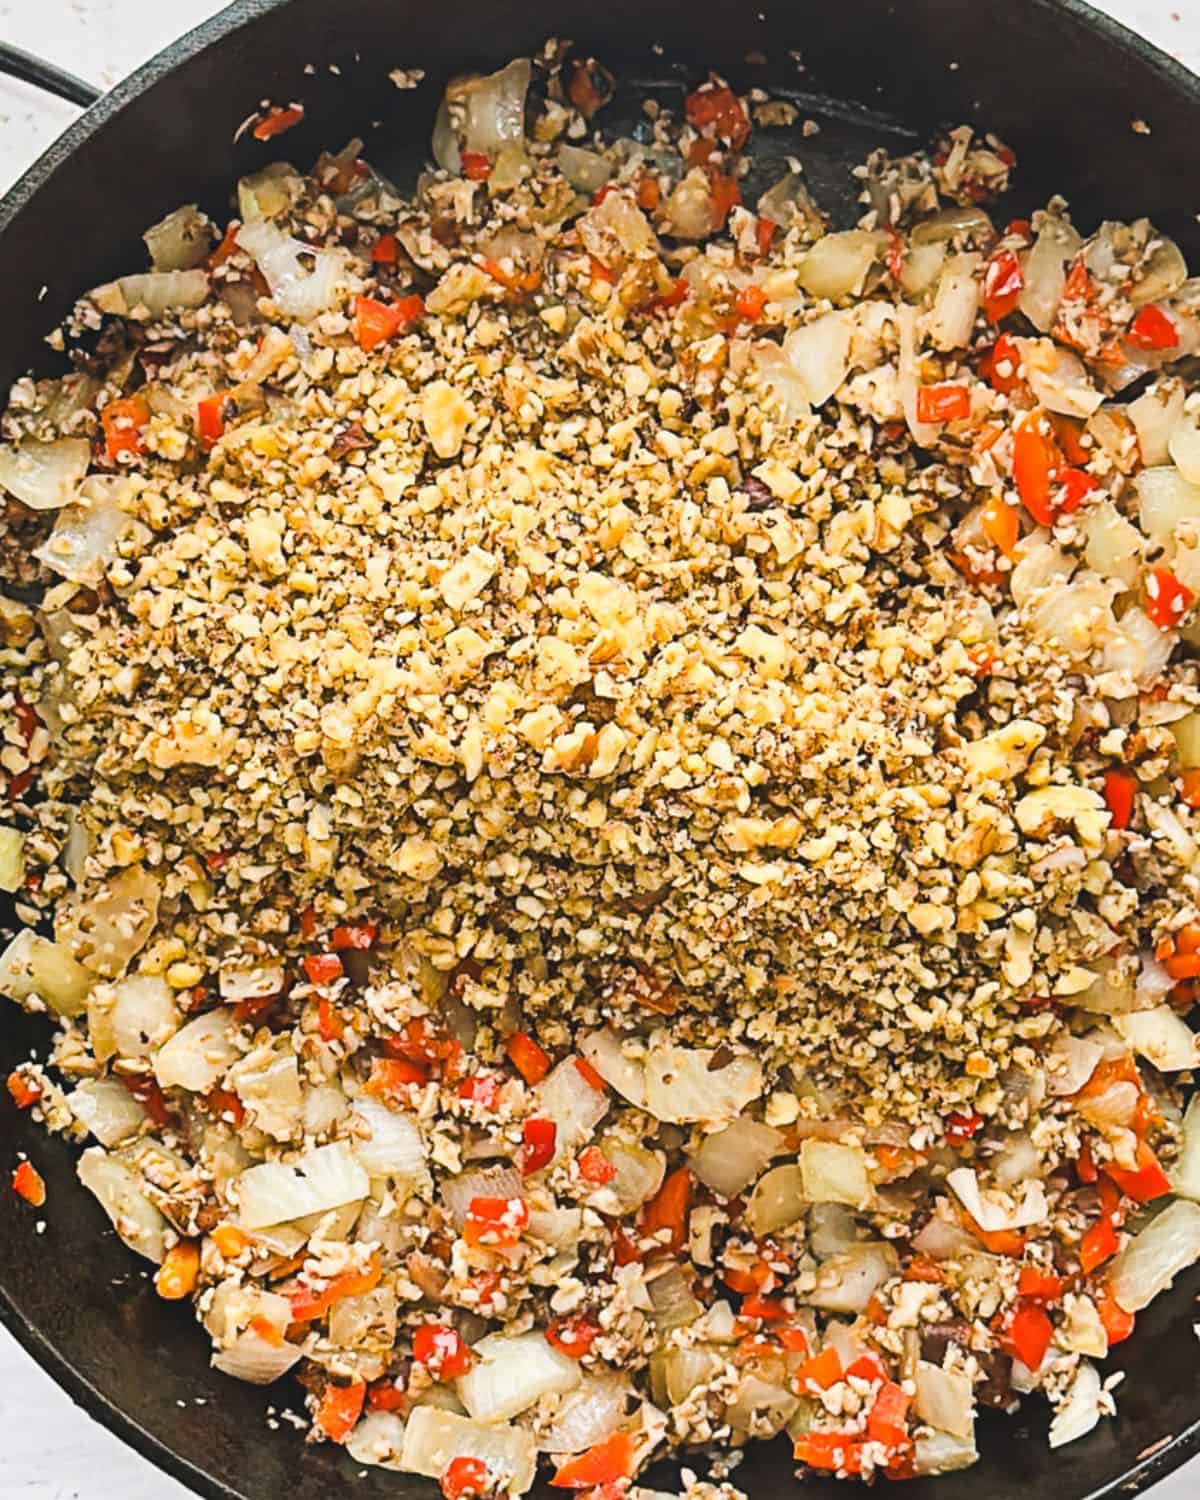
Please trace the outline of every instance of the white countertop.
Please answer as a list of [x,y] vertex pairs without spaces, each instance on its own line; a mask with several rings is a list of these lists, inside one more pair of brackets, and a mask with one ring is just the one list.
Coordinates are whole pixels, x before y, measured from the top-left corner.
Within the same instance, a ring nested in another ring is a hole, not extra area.
[[[0,1452],[3,1456],[2,1495],[25,1500],[187,1500],[188,1493],[83,1415],[7,1335],[0,1329]],[[215,0],[0,0],[0,37],[55,62],[102,86],[110,85],[177,36],[222,8]],[[0,193],[76,115],[74,108],[0,77]],[[1092,0],[1106,10],[1200,72],[1200,4],[1195,0]],[[1155,1500],[1190,1500],[1200,1487],[1200,1459],[1156,1489]]]

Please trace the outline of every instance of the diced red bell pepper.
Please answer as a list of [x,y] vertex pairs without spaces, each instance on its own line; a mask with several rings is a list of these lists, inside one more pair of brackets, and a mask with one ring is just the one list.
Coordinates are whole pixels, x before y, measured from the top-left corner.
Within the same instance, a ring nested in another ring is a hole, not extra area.
[[557,1141],[557,1123],[549,1118],[534,1117],[526,1120],[523,1125],[519,1164],[523,1175],[531,1175],[543,1169],[553,1160]]
[[1109,1288],[1105,1288],[1096,1299],[1097,1311],[1105,1330],[1110,1348],[1128,1338],[1134,1330],[1135,1320],[1134,1314],[1126,1312],[1116,1300]]
[[1016,310],[1024,284],[1023,272],[1017,254],[1007,248],[996,253],[989,261],[985,272],[983,289],[986,315],[991,323],[996,324]]
[[369,1095],[385,1100],[395,1099],[408,1100],[411,1087],[423,1087],[429,1080],[429,1070],[423,1065],[404,1058],[373,1058],[371,1064],[371,1070],[364,1089]]
[[302,940],[309,941],[315,936],[317,921],[315,909],[311,906],[307,906],[301,911],[299,919],[299,933]]
[[303,966],[310,983],[317,986],[330,984],[342,977],[344,970],[341,960],[334,954],[305,955]]
[[806,1330],[800,1327],[784,1327],[774,1330],[774,1335],[787,1352],[800,1354],[808,1357],[811,1352],[811,1344],[809,1336]]
[[637,187],[635,197],[638,207],[647,213],[653,213],[659,206],[661,199],[661,189],[657,179],[651,175],[642,178]]
[[510,1248],[518,1243],[530,1220],[530,1210],[524,1199],[480,1196],[472,1199],[469,1205],[464,1226],[463,1237],[470,1246],[494,1248]]
[[593,1186],[604,1186],[616,1176],[617,1168],[599,1147],[589,1146],[579,1155],[578,1164],[580,1174],[584,1181]]
[[462,170],[465,177],[473,181],[484,181],[491,175],[492,163],[486,153],[464,151],[461,156]]
[[434,1379],[440,1381],[454,1380],[466,1374],[473,1364],[475,1357],[458,1332],[448,1325],[426,1324],[416,1330],[413,1337],[413,1359],[427,1369]]
[[796,1390],[802,1395],[812,1387],[823,1390],[837,1384],[843,1377],[843,1365],[836,1349],[828,1345],[818,1354],[808,1360],[796,1371],[794,1380]]
[[947,1116],[945,1132],[947,1141],[952,1146],[961,1146],[973,1137],[983,1127],[983,1117],[976,1113],[968,1114],[953,1112]]
[[304,119],[304,109],[302,105],[292,105],[287,107],[274,107],[254,127],[252,133],[255,139],[264,141],[274,138],[299,124]]
[[1018,1287],[1019,1295],[1031,1301],[1046,1304],[1058,1301],[1064,1292],[1066,1284],[1062,1278],[1052,1273],[1047,1272],[1036,1266],[1023,1266],[1020,1272]]
[[1108,1162],[1103,1169],[1106,1176],[1127,1196],[1142,1204],[1148,1203],[1170,1192],[1170,1181],[1152,1149],[1144,1141],[1139,1143],[1137,1153],[1137,1166],[1132,1169],[1124,1168]]
[[235,1128],[240,1128],[245,1121],[246,1109],[239,1095],[232,1090],[214,1089],[201,1096],[201,1104],[205,1111],[216,1119],[229,1119]]
[[27,1160],[21,1162],[12,1174],[12,1185],[15,1192],[31,1205],[38,1208],[42,1207],[46,1201],[46,1187],[43,1179],[32,1163]]
[[494,1111],[500,1103],[501,1081],[493,1074],[476,1074],[462,1081],[458,1086],[458,1097],[489,1111]]
[[868,1415],[866,1432],[868,1440],[881,1443],[888,1447],[895,1447],[907,1438],[905,1420],[911,1399],[898,1384],[887,1380],[879,1391]]
[[1018,509],[996,496],[992,496],[985,502],[981,515],[981,526],[986,537],[1005,557],[1012,558],[1020,539],[1020,519]]
[[887,1377],[885,1368],[880,1360],[876,1355],[868,1353],[860,1356],[851,1363],[844,1371],[843,1378],[847,1379],[854,1378],[870,1382],[884,1381]]
[[793,1452],[796,1460],[816,1469],[856,1475],[862,1472],[862,1454],[866,1441],[859,1435],[824,1431],[812,1431],[796,1437]]
[[1127,342],[1141,350],[1154,352],[1177,348],[1180,342],[1179,331],[1172,319],[1162,310],[1155,306],[1149,306],[1140,310],[1131,325],[1126,336]]
[[328,1043],[339,1040],[344,1036],[345,1024],[340,1014],[327,996],[321,996],[318,1007],[318,1032],[322,1040]]
[[1089,1274],[1095,1269],[1113,1256],[1120,1249],[1120,1238],[1110,1217],[1106,1215],[1086,1231],[1081,1240],[1079,1253],[1081,1266],[1085,1274]]
[[152,1122],[161,1129],[173,1124],[173,1116],[161,1087],[154,1076],[148,1073],[116,1075],[131,1096],[139,1102]]
[[606,1087],[604,1079],[589,1060],[584,1057],[575,1057],[574,1062],[576,1069],[587,1084],[598,1092],[603,1093]]
[[979,372],[997,392],[1008,395],[1023,384],[1019,373],[1021,358],[1019,348],[1011,335],[1004,332],[980,362]]
[[782,1321],[792,1314],[780,1299],[754,1294],[744,1298],[740,1310],[740,1316],[747,1318],[756,1318],[766,1322]]
[[761,319],[768,301],[767,293],[760,287],[752,285],[740,290],[736,299],[736,309],[739,317],[748,322],[755,323]]
[[343,1443],[350,1436],[360,1417],[366,1399],[366,1382],[358,1381],[348,1386],[328,1385],[316,1411],[316,1425],[334,1443]]
[[419,295],[413,294],[394,303],[385,303],[375,299],[358,296],[355,302],[355,334],[359,347],[365,352],[369,352],[407,329],[425,315],[424,301]]
[[1054,526],[1059,511],[1054,503],[1054,475],[1063,467],[1062,456],[1048,423],[1041,411],[1022,417],[1015,426],[1013,436],[1013,462],[1014,480],[1022,503],[1039,525]]
[[1084,470],[1074,467],[1067,467],[1056,470],[1052,477],[1053,483],[1061,487],[1061,493],[1058,502],[1058,511],[1063,514],[1073,514],[1079,510],[1087,497],[1099,488],[1099,481]]
[[36,1084],[17,1071],[8,1074],[6,1082],[7,1090],[18,1109],[27,1109],[42,1098],[42,1089]]
[[[659,1190],[644,1207],[641,1232],[644,1236],[653,1237],[672,1253],[679,1254],[686,1245],[692,1193],[692,1177],[688,1168],[680,1168],[667,1176]],[[665,1230],[667,1238],[661,1238]]]
[[1096,1183],[1098,1178],[1098,1170],[1093,1157],[1089,1140],[1085,1138],[1082,1143],[1079,1154],[1075,1162],[1076,1174],[1081,1184],[1088,1185]]
[[106,459],[113,464],[140,456],[144,451],[141,433],[150,420],[149,406],[143,396],[136,395],[111,402],[100,414],[101,425],[104,434]]
[[685,101],[685,114],[689,123],[702,134],[710,131],[726,145],[739,149],[750,136],[751,122],[739,99],[727,86],[707,84],[689,94]]
[[524,1032],[516,1032],[508,1039],[505,1049],[507,1056],[527,1083],[532,1086],[543,1080],[550,1070],[550,1058],[534,1039]]
[[774,237],[778,227],[771,219],[759,215],[756,226],[756,237],[757,249],[759,258],[766,258],[770,251]]
[[335,1304],[347,1298],[366,1295],[378,1285],[382,1273],[381,1264],[377,1256],[373,1256],[362,1271],[348,1271],[336,1277],[322,1288],[317,1289],[298,1281],[286,1294],[290,1303],[292,1322],[307,1323],[324,1317]]
[[584,1317],[556,1319],[546,1329],[546,1338],[553,1346],[571,1358],[582,1359],[589,1351],[601,1331],[597,1325]]
[[367,1405],[370,1410],[390,1412],[405,1412],[409,1404],[407,1396],[396,1384],[394,1380],[384,1378],[374,1382],[368,1387],[367,1398]]
[[1053,1328],[1049,1318],[1042,1307],[1031,1301],[1018,1306],[1006,1331],[1005,1340],[1008,1348],[1029,1370],[1036,1373],[1040,1368],[1050,1344],[1053,1334]]
[[1111,817],[1111,826],[1118,830],[1125,830],[1131,821],[1138,784],[1137,776],[1124,770],[1109,769],[1104,774],[1103,796]]
[[331,938],[331,946],[336,951],[354,950],[359,951],[369,951],[374,945],[378,936],[378,924],[373,921],[355,925],[339,925],[334,928]]
[[487,1464],[479,1458],[460,1455],[452,1460],[441,1477],[440,1483],[444,1500],[479,1500],[487,1494],[491,1481]]
[[223,436],[225,429],[225,413],[229,396],[222,394],[216,394],[199,401],[197,405],[197,421],[199,437],[203,446],[212,447]]
[[731,175],[716,175],[711,179],[710,194],[713,215],[719,227],[724,225],[732,208],[741,204],[742,198],[740,187],[736,178]]
[[917,393],[917,417],[920,422],[933,424],[965,420],[970,417],[971,407],[969,390],[964,384],[944,384],[919,387]]
[[557,1469],[550,1482],[555,1488],[585,1489],[615,1483],[632,1477],[636,1455],[636,1442],[629,1432],[620,1431],[579,1455],[569,1459]]
[[1151,569],[1146,582],[1145,597],[1146,613],[1161,630],[1176,629],[1195,603],[1195,595],[1174,576],[1168,568],[1159,566]]
[[386,233],[377,240],[372,248],[371,255],[372,262],[377,265],[386,266],[392,266],[397,264],[399,260],[399,243],[395,234]]

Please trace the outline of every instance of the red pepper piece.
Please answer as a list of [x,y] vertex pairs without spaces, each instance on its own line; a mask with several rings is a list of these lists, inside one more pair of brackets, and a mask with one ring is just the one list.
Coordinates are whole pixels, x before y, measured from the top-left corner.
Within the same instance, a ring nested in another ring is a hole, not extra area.
[[523,1142],[519,1158],[520,1169],[523,1175],[531,1175],[541,1170],[553,1160],[557,1139],[557,1125],[554,1120],[543,1118],[532,1118],[525,1121],[523,1127]]

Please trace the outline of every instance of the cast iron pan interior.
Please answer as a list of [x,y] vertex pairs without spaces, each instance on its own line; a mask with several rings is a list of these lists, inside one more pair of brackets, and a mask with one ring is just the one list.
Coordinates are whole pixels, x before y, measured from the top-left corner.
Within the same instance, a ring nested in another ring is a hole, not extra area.
[[[554,36],[569,36],[607,63],[635,91],[650,84],[667,96],[716,65],[740,88],[754,84],[791,95],[822,128],[814,139],[768,133],[759,148],[802,157],[819,200],[846,221],[854,210],[848,172],[874,145],[915,143],[940,124],[976,120],[1011,142],[1021,161],[1016,208],[1065,192],[1080,224],[1148,215],[1200,266],[1193,142],[1200,127],[1200,80],[1074,0],[769,0],[735,6],[727,0],[607,0],[603,7],[569,0],[459,0],[442,7],[399,0],[240,0],[105,97],[49,151],[0,206],[0,284],[4,289],[5,338],[0,346],[0,388],[31,366],[52,366],[41,339],[85,287],[142,264],[141,229],[189,199],[225,217],[235,177],[283,153],[307,166],[320,150],[361,134],[368,158],[404,185],[424,159],[435,104],[448,75],[472,67],[490,69]],[[427,1500],[435,1487],[415,1478],[357,1467],[333,1446],[305,1447],[286,1423],[268,1427],[267,1406],[298,1408],[297,1391],[286,1385],[264,1393],[216,1375],[189,1311],[157,1300],[144,1270],[110,1233],[98,1208],[74,1179],[72,1154],[17,1112],[0,1089],[8,1163],[26,1151],[49,1182],[45,1234],[35,1234],[35,1213],[8,1191],[0,1192],[0,1319],[86,1410],[184,1483],[214,1500],[325,1500],[342,1485],[363,1499]],[[1126,1370],[1118,1419],[1055,1456],[1045,1444],[1045,1407],[1018,1422],[982,1420],[980,1465],[966,1473],[911,1485],[910,1500],[1080,1500],[1142,1489],[1200,1448],[1199,1346],[1192,1329],[1196,1273],[1139,1318],[1138,1332],[1109,1367]],[[787,1446],[756,1447],[732,1477],[755,1500],[775,1500],[794,1486]],[[282,152],[233,133],[260,101],[303,99],[305,123],[285,138]],[[0,1069],[3,1074],[45,1040],[46,1028],[10,1006],[3,1010]],[[424,84],[401,93],[386,76],[396,66],[425,68]],[[832,1497],[832,1482],[812,1480],[804,1493]],[[676,1487],[665,1468],[649,1481]],[[1131,129],[1135,117],[1151,125],[1149,136]]]

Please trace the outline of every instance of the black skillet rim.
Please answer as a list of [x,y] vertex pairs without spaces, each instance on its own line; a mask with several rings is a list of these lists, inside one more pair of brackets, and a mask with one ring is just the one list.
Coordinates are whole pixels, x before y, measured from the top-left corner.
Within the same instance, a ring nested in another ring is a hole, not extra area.
[[[63,162],[133,99],[199,53],[229,37],[246,24],[287,4],[289,0],[233,0],[232,4],[174,41],[86,109],[47,149],[0,200],[0,233],[7,227]],[[85,1413],[159,1469],[206,1500],[242,1500],[235,1490],[187,1461],[110,1400],[104,1392],[80,1374],[46,1334],[26,1317],[7,1290],[0,1266],[0,1324]],[[1124,52],[1133,54],[1177,88],[1191,95],[1200,110],[1200,77],[1143,37],[1081,0],[1032,0],[1038,8],[1064,16],[1101,35]],[[1109,1500],[1117,1495],[1139,1495],[1200,1453],[1200,1410],[1194,1422],[1160,1450],[1136,1461],[1126,1472],[1081,1500]]]

